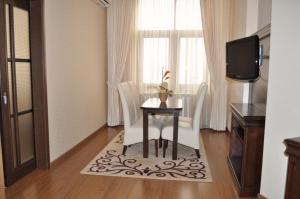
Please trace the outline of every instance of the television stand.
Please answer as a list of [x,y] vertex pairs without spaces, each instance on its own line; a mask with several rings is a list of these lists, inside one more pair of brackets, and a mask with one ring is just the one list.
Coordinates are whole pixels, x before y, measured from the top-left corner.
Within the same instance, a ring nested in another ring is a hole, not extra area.
[[228,161],[229,167],[234,178],[235,183],[239,196],[246,197],[257,196],[260,190],[261,171],[262,165],[263,150],[264,136],[265,114],[265,104],[241,104],[235,103],[231,104],[232,120],[232,129],[230,133],[230,147],[228,157]]

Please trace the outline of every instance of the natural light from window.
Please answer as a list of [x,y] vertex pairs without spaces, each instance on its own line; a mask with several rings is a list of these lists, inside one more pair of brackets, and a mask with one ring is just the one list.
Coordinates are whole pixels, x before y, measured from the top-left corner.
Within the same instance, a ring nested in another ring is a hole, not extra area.
[[141,61],[143,73],[143,82],[146,84],[158,84],[161,80],[162,68],[169,68],[172,72],[172,81],[177,85],[192,85],[200,84],[203,80],[203,76],[205,60],[205,53],[202,29],[200,0],[139,0],[139,23],[138,23],[141,41],[142,56]]
[[[149,84],[153,83],[158,85],[161,81],[161,76],[162,68],[165,67],[169,66],[169,39],[167,38],[145,38],[144,41],[144,69],[148,70],[144,70],[143,77],[144,82]],[[159,74],[154,76],[149,75],[150,73]]]
[[202,67],[205,61],[205,55],[204,42],[203,38],[181,38],[180,41],[180,48],[179,69],[179,84],[199,84],[202,82],[202,78],[199,78],[199,74],[203,74],[203,70],[204,68]]

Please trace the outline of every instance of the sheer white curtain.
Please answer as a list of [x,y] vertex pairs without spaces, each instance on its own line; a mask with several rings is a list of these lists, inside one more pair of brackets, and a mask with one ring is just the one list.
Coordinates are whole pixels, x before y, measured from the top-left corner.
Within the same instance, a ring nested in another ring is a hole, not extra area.
[[108,19],[107,17],[107,22],[108,56],[108,117],[107,122],[109,126],[113,126],[120,125],[122,120],[121,116],[121,112],[119,96],[117,88],[119,83],[122,81],[124,74],[124,70],[127,70],[128,65],[126,65],[128,57],[128,51],[133,38],[131,37],[134,33],[135,27],[134,23],[135,15],[135,10],[136,2],[133,0],[114,0],[110,6],[107,11]]
[[225,79],[225,43],[229,40],[231,31],[231,17],[232,0],[201,0],[202,16],[203,22],[203,26],[205,45],[207,56],[207,60],[211,78],[210,83],[211,87],[210,89],[212,98],[211,99],[211,109],[210,128],[217,130],[225,130],[226,126],[226,118],[227,96],[227,82]]
[[[136,0],[137,5],[135,25],[136,25],[135,39],[131,49],[131,59],[134,63],[129,64],[135,67],[133,78],[138,84],[143,97],[145,99],[156,94],[158,89],[154,88],[161,82],[162,70],[170,69],[171,73],[171,77],[169,80],[169,87],[174,91],[177,96],[182,98],[184,103],[184,108],[181,115],[192,117],[194,112],[195,96],[197,90],[199,86],[203,81],[208,82],[209,78],[209,74],[207,68],[201,17],[200,0]],[[207,114],[203,117],[202,127],[209,127],[209,117]],[[208,109],[203,112],[210,113]],[[207,108],[209,103],[206,102]]]

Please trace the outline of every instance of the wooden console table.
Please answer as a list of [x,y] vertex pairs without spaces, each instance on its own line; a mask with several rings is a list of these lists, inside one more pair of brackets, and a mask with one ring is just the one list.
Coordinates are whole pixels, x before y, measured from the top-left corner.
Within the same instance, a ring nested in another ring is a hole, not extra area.
[[260,190],[261,173],[263,152],[264,133],[265,117],[265,104],[238,104],[236,103],[231,105],[232,119],[232,129],[230,133],[230,146],[228,158],[229,167],[234,178],[234,179],[238,194],[242,197],[247,196],[257,196]]
[[288,161],[288,167],[286,183],[285,194],[285,199],[299,199],[300,197],[300,146],[300,137],[296,138],[288,139],[284,140],[284,144],[285,143],[287,148],[286,149],[285,154],[289,156]]

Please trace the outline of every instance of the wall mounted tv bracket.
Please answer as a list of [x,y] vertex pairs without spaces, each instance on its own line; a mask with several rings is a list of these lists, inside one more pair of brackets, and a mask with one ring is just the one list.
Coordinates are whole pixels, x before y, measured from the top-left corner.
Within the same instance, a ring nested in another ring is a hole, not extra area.
[[265,59],[269,59],[269,55],[264,55],[264,48],[262,43],[259,47],[259,66],[261,67],[263,64],[263,60]]

